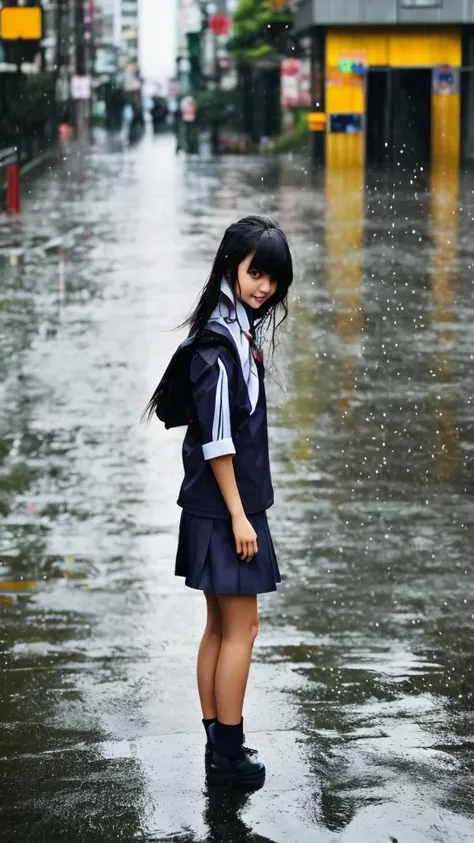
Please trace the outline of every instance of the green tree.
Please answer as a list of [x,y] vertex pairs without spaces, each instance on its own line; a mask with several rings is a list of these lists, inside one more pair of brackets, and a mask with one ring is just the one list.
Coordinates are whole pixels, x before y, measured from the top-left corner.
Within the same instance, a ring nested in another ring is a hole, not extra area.
[[274,11],[271,0],[240,0],[233,18],[233,34],[228,44],[228,50],[234,57],[237,66],[241,107],[241,128],[251,140],[258,143],[262,136],[273,137],[280,132],[281,124],[280,93],[280,63],[283,56],[294,55],[292,35],[292,18],[288,11]]
[[228,48],[238,62],[249,64],[253,64],[266,57],[290,54],[291,27],[292,21],[291,14],[286,11],[274,11],[270,0],[241,0],[234,14],[233,37],[229,40]]

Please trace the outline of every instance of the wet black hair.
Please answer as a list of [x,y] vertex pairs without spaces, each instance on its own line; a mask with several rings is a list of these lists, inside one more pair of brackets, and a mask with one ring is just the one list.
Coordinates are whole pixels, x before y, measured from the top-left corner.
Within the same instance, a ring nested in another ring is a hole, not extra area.
[[[249,255],[254,254],[247,270],[257,270],[270,276],[277,286],[274,294],[266,300],[258,310],[254,310],[243,303],[248,313],[252,334],[259,344],[269,325],[272,329],[271,340],[272,351],[275,346],[275,331],[288,315],[287,293],[293,280],[292,258],[285,234],[272,219],[262,216],[252,215],[244,218],[228,227],[219,247],[208,279],[202,290],[195,308],[189,317],[178,328],[189,326],[189,337],[193,337],[205,327],[222,296],[221,285],[223,277],[228,281],[235,295],[238,284],[238,267]],[[170,385],[174,379],[170,376],[167,380],[168,369],[142,414],[142,421],[149,421],[156,411],[166,425],[165,417],[160,412],[167,413],[170,402]],[[276,318],[279,311],[283,315],[277,324]],[[184,417],[189,418],[188,408]]]
[[[287,293],[293,280],[293,271],[292,258],[285,234],[273,220],[264,216],[252,215],[243,218],[228,227],[219,246],[209,277],[201,292],[197,305],[189,317],[180,327],[189,327],[189,336],[193,336],[204,328],[220,299],[222,278],[226,278],[235,293],[238,282],[238,266],[250,253],[255,252],[248,270],[258,270],[269,275],[277,285],[275,293],[265,301],[259,310],[253,310],[250,319],[253,333],[261,340],[268,327],[271,327],[271,340],[274,347],[276,329],[288,315]],[[277,315],[282,316],[277,323]]]

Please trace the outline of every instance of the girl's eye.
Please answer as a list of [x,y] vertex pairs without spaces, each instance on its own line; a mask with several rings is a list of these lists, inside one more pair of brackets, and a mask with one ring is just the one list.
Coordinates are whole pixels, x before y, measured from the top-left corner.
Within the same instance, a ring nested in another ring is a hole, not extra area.
[[255,279],[259,279],[260,278],[262,273],[259,271],[254,269],[249,271],[249,273],[251,277]]

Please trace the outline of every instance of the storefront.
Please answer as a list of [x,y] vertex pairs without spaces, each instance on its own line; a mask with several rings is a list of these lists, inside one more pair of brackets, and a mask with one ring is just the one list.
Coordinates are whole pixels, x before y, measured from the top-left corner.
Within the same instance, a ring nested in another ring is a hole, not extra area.
[[[421,166],[441,159],[457,165],[461,157],[474,158],[474,11],[456,0],[420,3],[415,0],[351,0],[327,2],[323,0],[299,0],[294,13],[295,29],[299,36],[312,39],[312,114],[314,159],[321,163],[333,158],[375,166],[398,163],[401,157]],[[325,117],[319,121],[314,119],[314,113],[320,111]]]

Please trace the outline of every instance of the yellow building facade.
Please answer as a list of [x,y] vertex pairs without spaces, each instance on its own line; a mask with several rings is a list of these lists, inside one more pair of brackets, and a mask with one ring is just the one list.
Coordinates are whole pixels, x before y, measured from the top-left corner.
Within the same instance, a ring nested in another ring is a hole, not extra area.
[[[363,28],[328,28],[325,34],[325,109],[327,116],[326,154],[328,162],[336,158],[349,162],[364,161],[367,149],[367,132],[370,121],[377,118],[369,111],[368,89],[371,71],[426,70],[432,74],[430,97],[431,129],[431,160],[450,159],[451,165],[459,161],[461,132],[461,102],[458,78],[462,60],[461,27],[437,27],[429,28],[407,27],[362,29]],[[350,131],[343,131],[335,124],[342,115],[360,116]],[[436,85],[436,70],[442,71],[438,76],[443,79],[443,69],[449,72],[451,84]],[[351,61],[358,72],[350,73]],[[413,73],[413,87],[416,88],[417,78]]]

